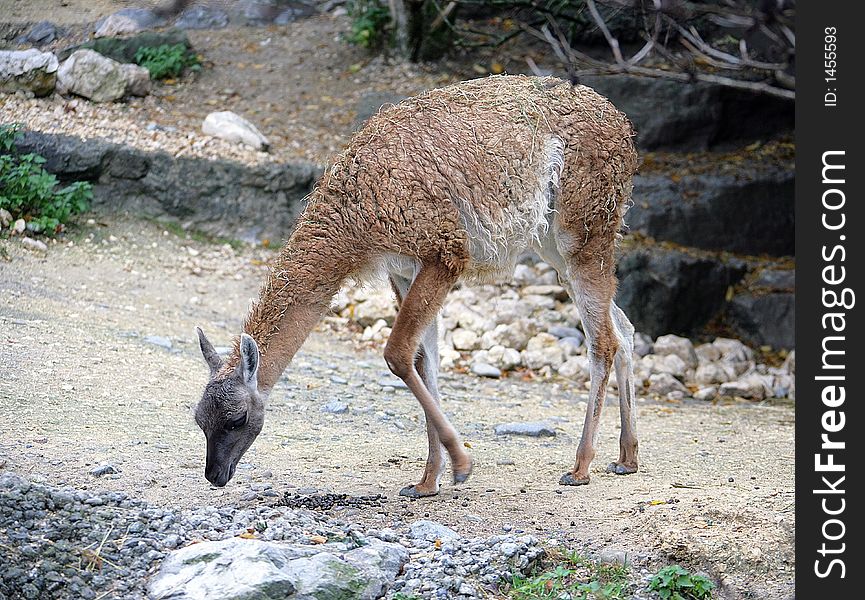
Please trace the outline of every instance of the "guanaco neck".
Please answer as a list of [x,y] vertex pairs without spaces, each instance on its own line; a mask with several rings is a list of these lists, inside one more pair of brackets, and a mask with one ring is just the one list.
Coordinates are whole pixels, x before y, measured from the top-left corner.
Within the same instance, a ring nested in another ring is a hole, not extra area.
[[[310,205],[300,218],[298,225],[278,257],[261,289],[259,298],[253,306],[244,323],[244,331],[256,341],[260,354],[258,388],[264,395],[268,394],[290,362],[329,307],[330,302],[344,281],[355,269],[358,262],[357,248],[346,239],[346,233],[333,226],[325,219],[317,218],[315,207]],[[228,363],[234,367],[239,361],[239,339]]]

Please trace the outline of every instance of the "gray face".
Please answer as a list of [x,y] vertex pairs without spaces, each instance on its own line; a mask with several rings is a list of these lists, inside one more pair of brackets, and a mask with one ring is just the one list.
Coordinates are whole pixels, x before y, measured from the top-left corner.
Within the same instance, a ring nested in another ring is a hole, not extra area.
[[257,377],[259,354],[257,346],[252,338],[244,334],[241,339],[241,355],[238,367],[226,375],[219,375],[223,367],[223,362],[199,328],[199,339],[203,355],[211,370],[211,378],[195,411],[195,420],[206,436],[206,455],[205,478],[216,487],[223,487],[232,477],[240,459],[252,444],[262,429],[264,414],[263,400],[257,391]]

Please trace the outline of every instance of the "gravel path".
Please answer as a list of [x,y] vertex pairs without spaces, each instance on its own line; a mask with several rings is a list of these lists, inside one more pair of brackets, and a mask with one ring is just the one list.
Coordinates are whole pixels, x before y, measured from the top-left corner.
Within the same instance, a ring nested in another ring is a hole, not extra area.
[[[425,438],[416,401],[394,383],[377,349],[357,344],[358,334],[333,317],[312,335],[272,395],[264,431],[226,489],[213,489],[203,480],[203,439],[190,416],[207,374],[194,341],[193,325],[201,324],[217,345],[228,345],[255,293],[272,252],[200,243],[138,221],[115,220],[85,225],[67,241],[49,245],[48,255],[28,250],[15,240],[0,240],[0,265],[0,361],[6,368],[0,386],[4,435],[0,443],[0,468],[55,486],[71,486],[85,494],[107,489],[125,496],[117,502],[141,500],[163,509],[269,510],[285,493],[384,494],[387,506],[333,506],[326,515],[364,529],[392,529],[400,535],[415,520],[429,518],[453,528],[465,538],[510,534],[557,540],[592,554],[626,551],[641,564],[675,561],[706,570],[721,581],[724,597],[788,598],[793,590],[793,410],[788,404],[657,402],[640,398],[641,472],[626,478],[599,472],[617,452],[618,413],[612,396],[603,417],[597,469],[586,488],[562,488],[556,481],[572,462],[584,412],[584,387],[563,379],[524,381],[517,377],[490,380],[448,371],[441,382],[446,409],[470,446],[477,465],[471,481],[457,489],[446,483],[440,496],[417,502],[396,496],[396,490],[420,475],[425,451]],[[494,435],[495,424],[529,421],[551,422],[556,437],[532,438]],[[322,409],[337,399],[349,408],[339,415]],[[90,471],[107,463],[117,472],[96,477]],[[12,532],[6,516],[0,535]]]

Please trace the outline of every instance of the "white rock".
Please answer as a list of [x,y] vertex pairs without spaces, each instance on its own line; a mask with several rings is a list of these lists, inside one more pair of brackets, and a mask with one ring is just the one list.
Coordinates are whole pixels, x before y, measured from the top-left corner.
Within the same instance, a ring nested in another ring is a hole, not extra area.
[[525,286],[528,285],[539,284],[539,276],[532,267],[524,264],[518,264],[515,268],[513,279],[516,284]]
[[508,324],[502,324],[498,325],[491,331],[485,332],[481,337],[481,347],[487,349],[492,347],[498,345],[519,350],[523,350],[537,330],[536,325],[529,321],[521,320]]
[[12,221],[12,216],[10,212],[4,208],[0,208],[0,227],[4,228],[8,226]]
[[651,337],[646,334],[637,331],[634,336],[634,352],[640,358],[652,353],[653,349],[653,342]]
[[410,537],[414,539],[420,539],[432,542],[439,539],[443,542],[457,540],[460,536],[456,531],[434,521],[426,520],[419,520],[412,523],[409,527]]
[[668,373],[658,373],[649,376],[649,391],[656,394],[663,396],[675,391],[680,391],[686,395],[688,392],[687,388],[677,379]]
[[502,370],[511,370],[522,364],[521,353],[512,348],[506,348],[500,345],[497,345],[487,350],[480,351],[476,356],[482,352],[486,358],[486,362]]
[[123,63],[121,67],[126,83],[125,95],[138,96],[142,97],[149,95],[151,88],[150,72],[147,68],[137,65],[129,63]]
[[554,298],[548,296],[532,294],[523,296],[523,302],[531,306],[533,310],[551,310],[555,309],[555,302]]
[[462,328],[458,328],[453,331],[451,336],[453,347],[458,350],[469,351],[476,349],[478,347],[479,339],[478,335],[474,331]]
[[578,355],[567,359],[563,364],[559,366],[558,371],[559,375],[567,378],[576,379],[590,379],[590,373],[589,359],[586,356]]
[[502,374],[501,370],[494,366],[482,361],[473,360],[471,367],[471,371],[478,376],[492,378],[500,378]]
[[687,366],[683,360],[676,354],[664,355],[651,354],[642,358],[641,362],[647,369],[650,373],[666,373],[678,378],[684,378],[687,372]]
[[694,399],[701,401],[712,401],[717,397],[718,393],[718,389],[713,386],[701,388],[694,394]]
[[[392,324],[396,316],[396,306],[392,296],[384,291],[367,295],[363,301],[359,301],[354,305],[347,308],[342,311],[341,316],[350,318],[365,327],[373,324],[379,320],[384,320],[388,325]],[[363,296],[357,295],[356,300]]]
[[543,332],[536,335],[529,340],[522,354],[523,363],[530,369],[539,369],[545,366],[549,366],[556,369],[563,364],[565,360],[564,351],[558,343],[558,338],[546,332]]
[[38,96],[43,96],[49,94],[54,90],[59,66],[56,56],[49,52],[43,52],[32,48],[27,50],[13,51],[0,51],[0,92],[14,92],[20,90],[29,91]]
[[23,218],[19,218],[13,223],[12,228],[13,232],[17,234],[21,234],[25,231],[26,227],[26,223]]
[[697,368],[694,379],[696,383],[703,385],[714,384],[718,384],[728,382],[735,378],[735,372],[730,366],[719,362],[703,363]]
[[47,252],[48,248],[46,244],[40,240],[35,239],[28,237],[24,237],[21,241],[22,245],[23,245],[29,249],[40,252]]
[[[532,306],[521,299],[497,298],[492,302],[492,317],[495,325],[513,323],[522,319],[528,319],[531,315],[533,310]],[[478,331],[484,331],[479,329]]]
[[698,345],[695,349],[698,359],[700,363],[708,363],[717,361],[722,358],[722,354],[719,348],[710,343],[707,343]]
[[754,356],[753,351],[739,340],[724,338],[716,338],[712,344],[721,352],[723,360],[734,363],[741,362],[747,362],[753,360]]
[[772,378],[760,375],[755,372],[738,380],[721,384],[720,389],[720,394],[724,396],[731,396],[754,400],[762,400],[767,397],[771,397],[774,393],[772,386]]
[[682,359],[687,368],[696,368],[698,364],[698,359],[692,342],[686,338],[670,334],[658,337],[655,341],[653,347],[653,353],[661,356],[675,355]]
[[109,102],[122,98],[126,92],[127,86],[126,75],[120,63],[89,49],[82,49],[74,52],[60,66],[58,73],[58,89],[87,98],[94,102]]
[[270,144],[266,137],[249,121],[230,111],[221,111],[208,114],[203,123],[202,129],[205,134],[220,138],[235,143],[242,143],[257,150],[268,151]]

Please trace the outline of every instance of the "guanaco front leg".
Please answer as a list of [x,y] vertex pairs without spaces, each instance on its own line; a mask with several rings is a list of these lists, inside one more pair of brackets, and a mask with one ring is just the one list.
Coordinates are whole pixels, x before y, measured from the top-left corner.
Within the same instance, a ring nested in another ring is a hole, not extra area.
[[445,447],[451,459],[455,483],[465,481],[471,473],[472,465],[471,458],[465,450],[458,434],[441,409],[436,398],[424,382],[417,368],[415,357],[423,333],[435,319],[448,292],[458,278],[458,274],[453,273],[443,266],[434,263],[423,265],[402,302],[384,353],[385,359],[392,372],[403,380],[418,400],[424,412],[431,452],[421,481],[402,490],[400,494],[419,497],[438,493],[438,476],[436,463],[441,464],[441,460],[436,460],[435,451],[439,443]]

